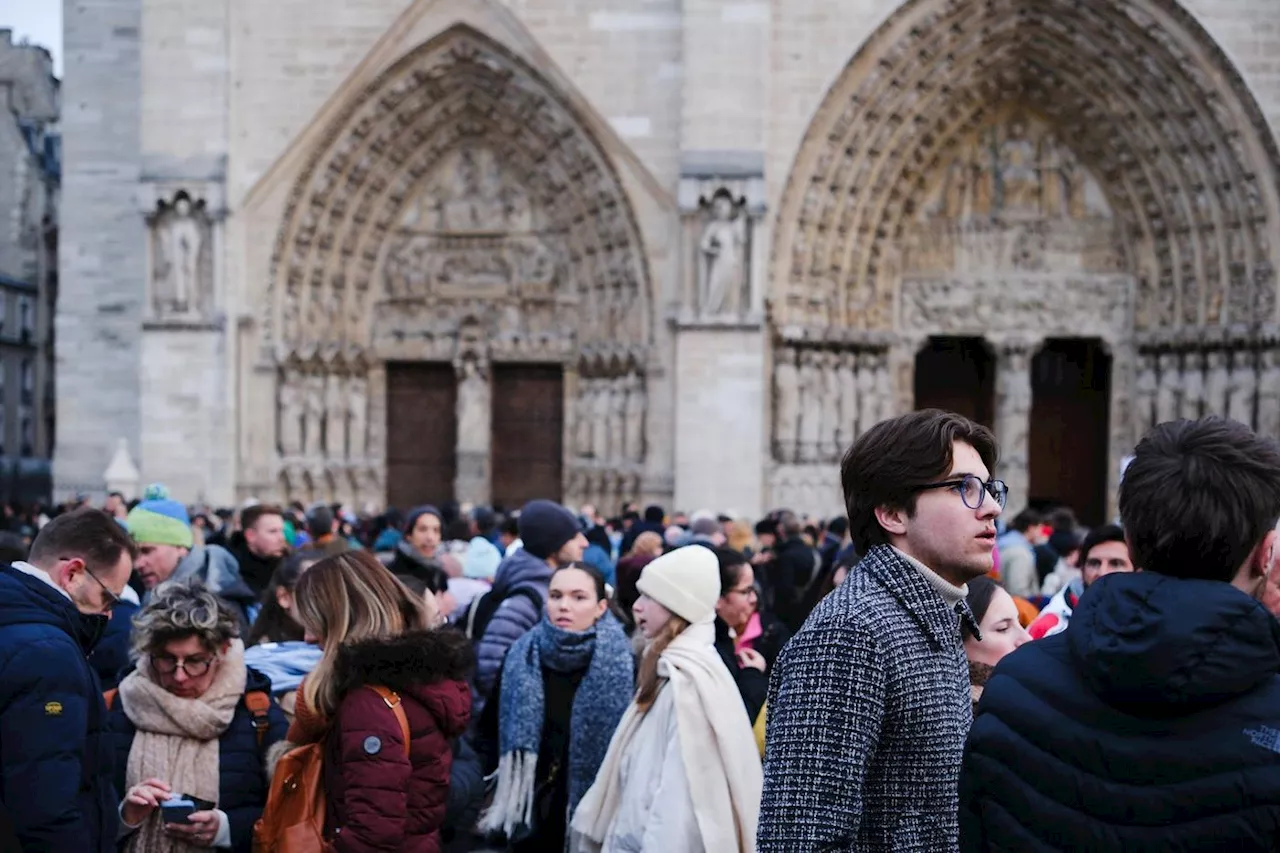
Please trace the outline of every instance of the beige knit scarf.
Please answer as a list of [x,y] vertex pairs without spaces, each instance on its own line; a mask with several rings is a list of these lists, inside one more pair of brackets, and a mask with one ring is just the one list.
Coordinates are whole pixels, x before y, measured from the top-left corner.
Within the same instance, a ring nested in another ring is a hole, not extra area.
[[[692,625],[672,641],[661,654],[659,673],[670,679],[664,689],[673,691],[681,754],[703,847],[709,853],[754,853],[763,777],[751,724],[734,681],[714,648],[714,623],[709,619]],[[601,850],[621,804],[621,773],[626,753],[644,718],[634,700],[619,724],[595,782],[572,817],[569,850],[590,853]]]
[[[136,670],[120,683],[118,699],[124,712],[137,729],[129,754],[126,773],[126,790],[149,778],[157,778],[168,782],[174,794],[187,794],[217,803],[219,796],[219,738],[229,726],[245,690],[246,672],[243,643],[236,638],[220,660],[213,682],[204,694],[194,699],[179,698],[158,685],[148,657],[141,657]],[[185,853],[189,851],[206,850],[168,836],[164,833],[160,810],[156,809],[129,839],[126,849],[129,853]]]

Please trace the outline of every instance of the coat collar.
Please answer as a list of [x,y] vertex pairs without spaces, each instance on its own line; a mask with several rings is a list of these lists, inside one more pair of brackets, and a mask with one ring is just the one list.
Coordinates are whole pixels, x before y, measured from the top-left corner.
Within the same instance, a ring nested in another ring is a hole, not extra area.
[[858,565],[858,569],[866,572],[868,576],[885,588],[901,605],[921,629],[932,646],[938,650],[956,647],[960,642],[959,623],[965,622],[977,637],[978,633],[977,623],[966,601],[960,601],[953,610],[923,574],[902,555],[890,546],[880,545],[870,548]]

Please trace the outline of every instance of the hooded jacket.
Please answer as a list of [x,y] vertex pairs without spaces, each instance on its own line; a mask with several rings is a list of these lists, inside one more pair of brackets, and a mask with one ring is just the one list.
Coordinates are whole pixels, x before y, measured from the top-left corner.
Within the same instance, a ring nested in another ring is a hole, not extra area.
[[512,591],[522,588],[537,590],[545,604],[552,570],[546,562],[530,554],[522,548],[503,561],[496,574],[492,593],[505,598],[488,623],[477,649],[476,684],[479,696],[476,712],[477,716],[501,669],[506,653],[515,642],[537,624],[541,615],[529,598],[523,595],[510,595]]
[[[326,824],[332,830],[336,853],[395,850],[411,853],[439,853],[449,791],[453,750],[451,740],[462,734],[469,720],[471,697],[466,680],[471,660],[471,647],[462,635],[452,630],[412,632],[393,639],[366,641],[342,646],[334,669],[341,701],[325,741]],[[400,694],[412,739],[407,759],[398,720],[376,693],[361,688],[368,684],[384,686]]]
[[1275,850],[1280,836],[1280,623],[1258,602],[1224,582],[1179,579],[1145,572],[1109,574],[1086,589],[1065,632],[1025,645],[1002,660],[985,687],[966,749],[961,782],[962,851],[1041,850],[1144,851]]
[[63,593],[37,578],[7,566],[0,568],[0,733],[0,803],[10,815],[23,849],[53,853],[107,853],[115,848],[117,796],[112,784],[110,747],[104,735],[106,713],[99,682],[86,657],[106,626],[106,617],[81,614]]
[[[240,576],[239,564],[231,552],[217,545],[194,546],[178,564],[169,580],[176,581],[198,581],[229,605],[235,614],[240,625],[240,636],[247,636],[257,612],[257,597]],[[152,594],[149,590],[141,602],[144,607],[149,603]]]

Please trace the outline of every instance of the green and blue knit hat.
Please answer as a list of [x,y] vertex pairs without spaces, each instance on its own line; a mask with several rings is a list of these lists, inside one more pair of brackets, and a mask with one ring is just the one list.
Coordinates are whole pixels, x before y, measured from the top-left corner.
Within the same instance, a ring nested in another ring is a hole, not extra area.
[[144,491],[144,499],[126,516],[125,525],[134,540],[140,544],[163,544],[191,548],[194,542],[189,516],[185,507],[179,502],[169,498],[167,489],[159,484],[153,484]]

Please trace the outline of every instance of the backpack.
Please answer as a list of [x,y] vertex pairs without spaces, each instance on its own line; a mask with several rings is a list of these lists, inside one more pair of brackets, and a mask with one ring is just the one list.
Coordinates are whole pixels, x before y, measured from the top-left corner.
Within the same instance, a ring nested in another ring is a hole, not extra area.
[[477,597],[472,601],[461,622],[461,626],[472,643],[478,645],[484,636],[490,621],[503,602],[514,596],[524,596],[534,605],[535,611],[540,614],[544,606],[543,595],[536,590],[526,587],[520,587],[513,589],[491,590]]
[[[255,690],[244,693],[243,703],[251,715],[257,738],[257,744],[260,750],[270,726],[269,713],[271,705],[271,696],[264,691]],[[112,710],[116,698],[118,694],[118,687],[103,692],[104,705],[108,711]]]
[[[324,837],[325,815],[325,794],[323,780],[324,741],[319,741],[294,748],[279,759],[262,816],[254,825],[253,853],[324,853],[334,848]],[[365,685],[380,696],[395,715],[403,737],[407,757],[410,751],[410,732],[408,722],[398,694],[382,686]]]

